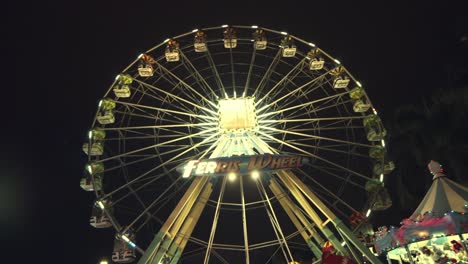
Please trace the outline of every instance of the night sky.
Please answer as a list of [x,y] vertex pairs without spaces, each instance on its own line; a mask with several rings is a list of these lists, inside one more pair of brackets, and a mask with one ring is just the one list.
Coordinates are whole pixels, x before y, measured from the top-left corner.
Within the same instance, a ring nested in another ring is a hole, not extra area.
[[[419,105],[436,90],[450,88],[454,69],[466,69],[468,42],[468,8],[459,1],[419,1],[415,3],[393,1],[362,3],[354,1],[285,1],[281,3],[225,1],[209,1],[174,1],[170,2],[148,1],[143,3],[107,1],[86,4],[79,0],[72,3],[44,1],[31,3],[21,1],[13,5],[2,6],[3,42],[8,45],[4,50],[3,68],[7,70],[2,87],[3,95],[2,112],[6,119],[3,123],[3,143],[0,152],[0,236],[9,256],[21,263],[34,258],[40,263],[97,263],[100,256],[110,256],[112,249],[111,231],[93,229],[88,223],[93,196],[81,190],[79,184],[86,158],[81,146],[94,116],[97,104],[117,74],[140,53],[167,38],[199,27],[218,26],[223,24],[258,25],[287,32],[313,42],[343,63],[358,80],[366,86],[368,95],[387,124],[398,106],[406,104]],[[384,224],[398,225],[399,220],[410,215],[411,211],[401,211],[397,205],[389,211],[375,215],[375,221]],[[429,177],[424,168],[418,168],[424,175],[414,175],[413,184],[418,184],[418,177]]]

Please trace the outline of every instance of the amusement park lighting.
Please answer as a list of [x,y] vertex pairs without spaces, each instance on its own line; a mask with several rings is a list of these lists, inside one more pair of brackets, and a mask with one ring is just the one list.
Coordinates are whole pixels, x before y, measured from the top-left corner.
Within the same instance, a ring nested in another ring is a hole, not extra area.
[[256,180],[257,179],[261,176],[260,175],[258,171],[256,170],[255,170],[251,172],[251,175],[252,179]]
[[92,167],[89,165],[88,164],[86,168],[91,175],[92,173]]
[[105,260],[101,260],[100,263],[101,264],[108,264],[108,261],[104,259]]
[[129,238],[124,235],[121,236],[121,237],[124,241],[128,243],[130,241]]
[[279,32],[283,35],[288,35],[288,33],[286,32]]
[[138,57],[138,59],[142,58],[144,54],[142,52]]
[[228,180],[232,182],[235,181],[237,176],[236,175],[234,172],[232,172],[228,174]]
[[367,214],[366,212],[366,217],[369,217],[372,211],[370,210],[372,209],[368,209]]
[[385,141],[382,139],[381,141],[382,147],[385,147]]
[[88,133],[88,136],[90,140],[92,137],[92,132],[91,129]]
[[313,47],[317,46],[313,43],[309,42],[308,45],[312,47]]
[[166,43],[171,39],[168,38],[164,40],[164,43]]
[[380,174],[380,182],[383,182],[384,178],[384,174]]
[[221,26],[223,28],[225,28],[229,26],[226,24]]
[[194,33],[198,31],[198,30],[199,29],[195,29],[191,31]]
[[115,80],[118,80],[120,77],[120,75],[116,75]]
[[372,108],[373,113],[376,115],[378,114],[377,110],[374,108]]
[[360,87],[362,87],[362,84],[358,81],[356,81],[356,84]]
[[334,58],[335,63],[340,64],[342,63],[338,60],[336,59],[335,59]]
[[343,241],[341,244],[341,246],[345,246],[346,245],[346,241]]
[[98,104],[98,107],[101,107],[103,100],[100,100]]
[[256,29],[259,27],[256,25],[252,25],[251,28]]
[[102,201],[99,201],[97,202],[99,207],[103,210],[104,209],[104,205]]

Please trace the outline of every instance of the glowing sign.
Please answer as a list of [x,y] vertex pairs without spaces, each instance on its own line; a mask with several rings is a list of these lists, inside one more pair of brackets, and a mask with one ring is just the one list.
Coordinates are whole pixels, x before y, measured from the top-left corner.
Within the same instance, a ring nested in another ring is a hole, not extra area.
[[192,160],[185,163],[178,167],[177,170],[183,174],[181,175],[185,178],[192,176],[221,176],[233,172],[237,174],[247,174],[253,171],[274,171],[279,170],[299,168],[309,161],[307,158],[302,156],[289,156],[265,154],[263,155],[238,156],[199,160]]

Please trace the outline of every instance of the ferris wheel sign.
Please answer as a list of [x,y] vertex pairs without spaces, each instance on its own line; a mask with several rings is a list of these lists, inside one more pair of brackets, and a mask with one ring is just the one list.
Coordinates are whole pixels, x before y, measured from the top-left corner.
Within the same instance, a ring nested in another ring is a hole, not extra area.
[[261,172],[268,172],[280,170],[299,168],[308,162],[308,158],[303,156],[298,155],[294,156],[264,154],[260,155],[251,155],[226,157],[198,160],[191,160],[179,166],[177,169],[185,179],[191,176],[225,176],[227,173],[246,174],[256,171]]

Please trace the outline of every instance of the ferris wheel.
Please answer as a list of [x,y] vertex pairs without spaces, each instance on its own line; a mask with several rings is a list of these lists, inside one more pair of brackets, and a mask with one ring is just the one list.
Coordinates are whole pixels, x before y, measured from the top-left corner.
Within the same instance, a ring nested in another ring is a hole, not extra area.
[[360,262],[363,255],[374,264],[380,262],[356,236],[366,218],[374,211],[387,209],[392,203],[383,185],[384,175],[393,171],[394,165],[386,156],[383,125],[364,88],[340,62],[315,45],[287,33],[257,26],[223,26],[197,29],[168,39],[141,54],[118,75],[100,102],[83,149],[89,158],[80,187],[95,194],[90,224],[97,228],[114,228],[116,232],[112,258],[114,262],[127,263],[139,259],[140,263],[267,263],[277,257],[289,263],[295,263],[298,251],[310,251],[317,261],[321,259],[323,246],[328,240],[339,255],[349,256]]

